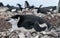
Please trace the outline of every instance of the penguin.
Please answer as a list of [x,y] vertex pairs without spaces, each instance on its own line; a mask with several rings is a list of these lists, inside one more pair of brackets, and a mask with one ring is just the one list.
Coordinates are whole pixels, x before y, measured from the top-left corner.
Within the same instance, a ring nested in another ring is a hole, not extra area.
[[[31,15],[17,15],[10,17],[13,19],[17,19],[19,16],[20,18],[17,24],[18,28],[23,27],[26,29],[28,29],[28,30],[33,28],[38,32],[40,32],[46,30],[46,27],[48,30],[51,26],[52,25],[43,18],[37,16]],[[44,24],[44,25],[43,26],[43,24]]]

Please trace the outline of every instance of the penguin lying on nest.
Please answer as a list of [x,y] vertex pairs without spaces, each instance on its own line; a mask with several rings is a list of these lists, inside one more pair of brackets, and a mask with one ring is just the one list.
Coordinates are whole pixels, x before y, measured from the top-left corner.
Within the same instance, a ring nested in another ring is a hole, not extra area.
[[[24,28],[29,30],[33,28],[38,32],[40,32],[50,28],[51,26],[52,25],[43,18],[37,16],[31,15],[16,15],[9,18],[12,18],[6,21],[8,21],[12,24],[14,24],[13,28],[14,27],[15,28],[19,28],[24,27]],[[15,24],[16,24],[16,25],[15,26]]]

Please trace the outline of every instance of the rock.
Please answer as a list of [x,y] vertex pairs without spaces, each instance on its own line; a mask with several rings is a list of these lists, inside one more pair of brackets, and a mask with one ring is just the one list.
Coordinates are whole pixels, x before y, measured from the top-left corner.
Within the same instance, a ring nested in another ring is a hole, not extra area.
[[13,31],[14,32],[12,32],[9,34],[9,38],[18,38],[19,37],[17,33]]
[[26,34],[26,36],[25,34],[26,38],[31,38],[31,33],[29,32],[24,33]]
[[9,9],[8,7],[0,7],[0,12],[1,12],[5,11]]
[[49,38],[51,38],[46,35],[42,37],[39,38]]
[[12,26],[12,25],[3,19],[0,18],[0,32],[3,32],[8,30],[13,27]]
[[19,33],[19,38],[25,38],[25,37],[24,33]]

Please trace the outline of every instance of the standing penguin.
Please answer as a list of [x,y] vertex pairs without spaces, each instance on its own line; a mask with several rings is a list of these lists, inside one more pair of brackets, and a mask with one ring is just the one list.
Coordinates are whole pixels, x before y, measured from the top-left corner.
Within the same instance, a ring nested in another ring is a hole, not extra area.
[[25,2],[25,8],[29,8],[30,5],[29,4],[26,0]]
[[0,6],[4,6],[2,2],[0,2]]
[[[23,11],[21,10],[23,9],[20,4],[16,4],[19,6],[19,10]],[[17,10],[18,10],[18,9],[17,8]]]

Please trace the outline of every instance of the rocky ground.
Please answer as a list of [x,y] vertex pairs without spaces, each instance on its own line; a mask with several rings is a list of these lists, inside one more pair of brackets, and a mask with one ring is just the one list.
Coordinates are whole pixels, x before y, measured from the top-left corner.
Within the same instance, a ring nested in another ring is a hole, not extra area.
[[[60,13],[52,14],[47,15],[43,14],[39,14],[41,13],[37,14],[32,13],[33,11],[34,10],[29,10],[31,11],[27,10],[23,11],[25,10],[21,11],[18,12],[20,13],[9,12],[8,10],[7,12],[5,11],[6,7],[3,11],[2,6],[0,9],[0,38],[60,38]],[[18,30],[18,29],[11,32],[10,33],[11,24],[6,22],[5,19],[6,19],[12,16],[17,15],[17,14],[22,15],[20,14],[24,15],[28,14],[32,15],[36,15],[37,16],[42,17],[50,23],[54,28],[50,28],[52,29],[49,31],[35,32],[37,31],[32,32],[28,32],[23,30]]]

